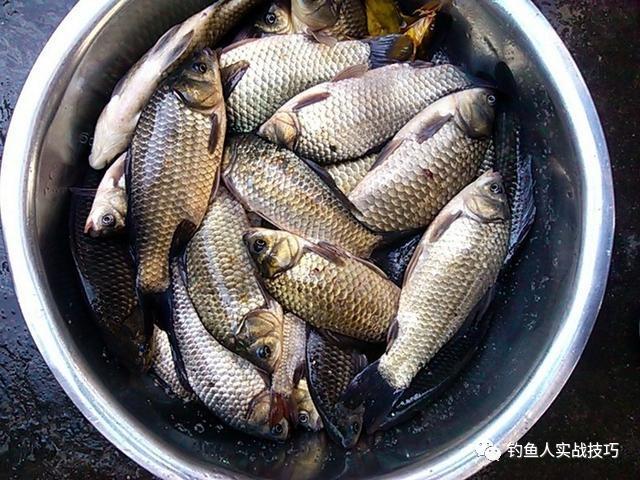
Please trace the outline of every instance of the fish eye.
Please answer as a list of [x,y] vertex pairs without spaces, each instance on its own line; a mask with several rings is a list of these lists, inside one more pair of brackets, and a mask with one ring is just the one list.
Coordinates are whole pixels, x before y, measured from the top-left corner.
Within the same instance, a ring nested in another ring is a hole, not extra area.
[[263,252],[266,247],[266,242],[262,239],[258,239],[253,243],[252,248],[253,252],[257,254]]
[[115,216],[111,214],[106,214],[100,219],[102,226],[107,227],[111,227],[115,225]]
[[272,427],[271,432],[275,435],[280,435],[282,434],[284,430],[282,425],[280,424],[276,424],[276,425]]
[[305,412],[300,412],[298,418],[299,422],[302,424],[307,424],[309,421],[309,415]]
[[499,194],[503,193],[503,189],[501,185],[497,183],[492,183],[489,188],[492,194]]
[[208,70],[208,68],[206,64],[201,62],[197,62],[193,64],[193,70],[195,71],[203,74],[207,72]]
[[497,100],[495,96],[496,95],[490,94],[488,95],[487,95],[486,99],[489,106],[493,106],[496,104]]
[[352,433],[357,434],[360,430],[360,426],[359,422],[356,421],[351,424],[351,429]]
[[271,350],[269,346],[265,345],[264,345],[257,350],[257,355],[262,359],[266,359],[270,357],[271,355]]
[[267,12],[264,18],[265,23],[269,25],[273,25],[275,24],[277,19],[276,15],[272,12]]

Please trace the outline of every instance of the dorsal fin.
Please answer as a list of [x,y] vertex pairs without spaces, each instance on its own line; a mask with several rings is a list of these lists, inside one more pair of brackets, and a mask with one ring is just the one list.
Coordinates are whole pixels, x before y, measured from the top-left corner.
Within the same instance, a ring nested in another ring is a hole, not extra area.
[[229,52],[234,49],[254,42],[259,40],[259,38],[246,38],[231,44],[224,48],[220,50],[220,55],[223,55]]
[[344,69],[335,76],[330,82],[337,82],[348,79],[357,78],[362,76],[369,70],[369,66],[366,64],[357,64]]
[[303,249],[318,255],[332,263],[339,266],[343,266],[345,263],[344,259],[348,252],[342,250],[338,247],[324,242],[315,243],[311,242],[305,242]]
[[419,69],[426,68],[430,68],[434,66],[434,64],[430,62],[428,62],[421,60],[415,60],[409,63],[410,66],[414,68],[421,68]]
[[437,241],[455,221],[463,215],[463,210],[458,202],[454,203],[451,203],[440,212],[430,225],[425,234],[426,238],[429,243],[433,243]]
[[225,67],[221,69],[221,74],[224,94],[225,98],[229,97],[250,66],[249,61],[241,60]]
[[334,47],[338,42],[336,38],[324,32],[320,31],[309,31],[309,35],[319,43],[326,46],[330,47]]
[[421,144],[431,138],[451,119],[453,115],[449,113],[444,115],[435,115],[429,119],[429,121],[424,123],[419,130],[415,132],[415,140]]
[[325,100],[332,95],[328,92],[319,92],[307,91],[295,97],[295,103],[291,107],[291,111],[295,113],[303,108]]

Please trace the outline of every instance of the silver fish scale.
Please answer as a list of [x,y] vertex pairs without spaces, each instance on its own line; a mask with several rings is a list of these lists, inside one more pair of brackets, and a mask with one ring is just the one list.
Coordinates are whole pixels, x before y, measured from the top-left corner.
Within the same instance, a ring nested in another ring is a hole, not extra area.
[[173,394],[186,401],[190,400],[194,397],[188,392],[187,392],[179,381],[174,362],[168,337],[166,333],[158,328],[154,328],[153,338],[154,352],[152,363],[152,370],[163,383],[170,389]]
[[322,164],[332,163],[360,157],[390,139],[395,133],[424,108],[445,95],[470,87],[471,82],[460,69],[449,64],[431,67],[414,67],[409,64],[395,64],[369,71],[361,77],[324,84],[321,89],[331,94],[329,98],[298,110],[297,116],[301,129],[295,149],[301,156],[310,158]]
[[242,207],[222,186],[211,205],[199,230],[194,236],[187,249],[186,260],[188,276],[187,285],[190,296],[204,326],[214,337],[228,348],[233,350],[235,346],[234,334],[245,315],[266,305],[266,301],[260,287],[249,256],[242,240],[242,236],[250,227],[247,217]]
[[350,195],[349,199],[361,213],[360,220],[374,230],[391,232],[414,229],[427,226],[450,200],[474,179],[489,143],[489,139],[474,139],[467,136],[453,121],[449,121],[432,137],[421,144],[412,138],[405,139],[399,147],[381,164],[371,171]]
[[378,369],[384,378],[395,388],[406,388],[415,375],[456,332],[472,309],[495,282],[506,253],[510,222],[480,223],[463,216],[454,222],[439,240],[425,248],[402,291],[397,317],[399,332],[389,351],[381,357]]
[[304,362],[306,341],[306,323],[291,313],[287,313],[284,317],[283,330],[283,341],[281,359],[274,371],[272,378],[272,390],[286,397],[291,395],[295,386],[293,382],[295,373],[298,367]]
[[210,117],[187,108],[172,91],[165,88],[156,93],[140,119],[131,148],[130,210],[135,239],[134,244],[138,265],[137,287],[143,292],[162,292],[169,286],[168,258],[175,232],[183,220],[190,220],[196,228],[200,223],[206,211],[221,157],[222,145],[218,146],[212,155],[208,150],[212,125]]
[[268,389],[268,385],[257,369],[247,360],[234,354],[225,348],[212,337],[203,326],[187,293],[178,268],[174,266],[172,270],[172,292],[174,308],[173,327],[177,346],[181,354],[189,384],[195,394],[213,413],[230,426],[246,431],[255,428],[247,422],[250,406],[253,399]]
[[326,167],[326,171],[332,178],[338,187],[345,195],[349,195],[359,182],[364,178],[371,168],[378,155],[372,154],[356,160],[340,163]]
[[292,152],[269,143],[256,137],[239,137],[231,141],[231,146],[236,146],[237,150],[230,166],[225,163],[224,170],[225,181],[231,183],[245,205],[281,228],[311,240],[328,242],[341,247],[355,255],[366,257],[379,242],[381,238],[369,230],[358,221],[324,181],[306,164]]
[[369,63],[370,48],[368,44],[358,41],[339,42],[333,47],[316,42],[303,35],[274,35],[250,42],[231,49],[222,54],[220,60],[223,69],[237,62],[244,61],[249,62],[250,66],[227,99],[227,109],[230,128],[238,132],[250,132],[255,130],[267,120],[278,108],[295,95],[319,83],[330,80],[347,67]]
[[282,306],[317,328],[327,329],[347,336],[373,342],[380,342],[384,340],[389,325],[395,314],[400,291],[398,287],[365,265],[351,258],[342,258],[344,263],[339,265],[313,253],[305,253],[296,265],[275,278],[263,280],[269,291]]

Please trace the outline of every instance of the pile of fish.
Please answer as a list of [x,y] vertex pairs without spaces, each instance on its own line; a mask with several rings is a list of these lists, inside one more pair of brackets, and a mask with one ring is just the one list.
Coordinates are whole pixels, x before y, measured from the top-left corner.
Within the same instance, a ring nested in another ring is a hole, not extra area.
[[385,0],[302,0],[266,5],[259,0],[221,0],[169,30],[117,85],[96,126],[88,176],[72,197],[72,251],[90,309],[111,351],[129,367],[154,373],[176,397],[204,404],[226,425],[262,438],[285,440],[296,427],[325,433],[344,448],[354,447],[363,431],[372,432],[403,422],[423,409],[448,387],[477,351],[488,327],[485,313],[499,273],[526,234],[534,215],[530,163],[520,157],[516,118],[499,91],[447,61],[440,51],[432,64],[424,61],[439,3],[407,9]]

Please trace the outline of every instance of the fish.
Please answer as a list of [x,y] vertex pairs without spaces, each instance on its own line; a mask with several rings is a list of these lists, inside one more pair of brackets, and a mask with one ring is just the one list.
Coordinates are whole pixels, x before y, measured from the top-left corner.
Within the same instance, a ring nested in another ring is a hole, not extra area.
[[283,35],[297,33],[292,21],[290,8],[287,3],[277,1],[270,4],[254,23],[254,27],[257,31],[259,37],[270,35]]
[[494,285],[507,253],[510,225],[510,212],[500,174],[490,170],[460,192],[442,211],[427,229],[407,269],[396,318],[389,332],[386,352],[356,377],[340,400],[345,409],[354,409],[366,405],[365,421],[368,425],[377,423],[388,414],[406,389],[410,387],[415,376],[454,335],[472,310]]
[[85,225],[84,233],[94,237],[108,236],[121,231],[125,228],[127,209],[127,197],[125,183],[125,170],[126,152],[118,158],[105,173],[98,187],[97,192]]
[[491,315],[487,314],[487,310],[495,294],[495,288],[492,288],[471,312],[460,329],[450,341],[445,344],[423,368],[418,372],[408,388],[404,391],[387,416],[381,419],[377,423],[366,425],[367,433],[371,434],[379,430],[387,430],[406,421],[425,410],[446,392],[468,366],[479,350],[491,324]]
[[317,432],[323,429],[324,425],[317,408],[311,396],[307,380],[303,377],[299,381],[292,394],[292,400],[295,405],[295,409],[297,413],[297,425],[310,431]]
[[377,154],[371,154],[359,159],[327,166],[326,171],[333,180],[340,191],[348,196],[355,187],[367,174],[373,165],[377,157]]
[[331,40],[360,39],[369,35],[366,10],[362,0],[291,0],[291,16],[293,24],[298,30],[316,37],[321,41],[331,44]]
[[280,306],[269,298],[262,289],[242,239],[243,233],[251,227],[242,206],[221,185],[199,229],[189,243],[182,259],[187,280],[187,289],[198,314],[208,332],[227,348],[246,358],[259,367],[270,373],[279,361],[282,348],[284,315]]
[[246,209],[259,215],[272,225],[312,240],[335,244],[358,256],[367,257],[385,238],[372,232],[358,221],[345,203],[346,199],[319,168],[315,168],[289,151],[253,135],[232,137],[228,142],[223,161],[223,179],[226,186],[242,202]]
[[208,46],[214,46],[248,13],[263,0],[220,0],[167,31],[156,43],[129,71],[116,86],[108,103],[101,113],[97,122],[89,163],[95,169],[99,170],[104,168],[127,149],[131,143],[143,110],[164,80],[175,72],[178,67],[198,51]]
[[349,195],[349,199],[360,213],[358,218],[373,230],[383,232],[410,231],[426,227],[452,198],[475,178],[491,141],[497,99],[493,91],[485,88],[476,88],[462,91],[442,98],[429,106],[415,117],[395,135],[379,155],[371,170]]
[[151,366],[151,370],[155,375],[169,390],[174,395],[186,402],[194,400],[195,396],[182,386],[175,365],[169,339],[165,331],[155,327],[153,333],[153,338],[154,352]]
[[180,73],[163,84],[154,95],[142,114],[129,153],[126,177],[129,211],[127,220],[130,230],[132,247],[137,267],[136,285],[141,298],[146,298],[145,310],[150,311],[166,299],[163,295],[169,287],[169,258],[181,251],[203,220],[219,176],[219,168],[222,158],[226,128],[226,117],[217,57],[211,50],[206,49],[198,53],[181,67]]
[[281,304],[284,309],[295,314],[314,327],[366,342],[377,343],[383,342],[391,322],[395,316],[400,295],[400,289],[388,279],[377,267],[334,246],[323,242],[314,243],[288,232],[263,229],[250,229],[243,237],[246,246],[262,279],[263,284],[272,297]]
[[311,431],[319,431],[322,427],[322,423],[308,391],[307,383],[303,377],[305,368],[306,330],[305,322],[291,313],[285,314],[282,354],[281,358],[272,376],[272,390],[284,398],[289,400],[290,408],[290,422]]
[[267,439],[281,441],[289,437],[290,430],[289,421],[284,417],[285,405],[284,400],[271,392],[268,376],[250,362],[227,349],[211,336],[202,323],[190,299],[178,261],[173,259],[171,266],[171,310],[165,322],[169,327],[169,336],[173,349],[177,356],[178,369],[182,379],[187,382],[193,392],[204,405],[208,408],[225,424],[238,430]]
[[505,188],[511,211],[511,227],[508,252],[504,263],[509,263],[514,257],[525,240],[535,220],[536,210],[534,195],[534,181],[532,167],[532,157],[523,155],[520,144],[520,135],[521,128],[519,115],[512,109],[502,108],[498,113],[494,135],[495,151],[495,169],[501,173],[504,179]]
[[304,354],[306,342],[306,325],[303,320],[290,313],[284,315],[283,331],[282,354],[277,366],[272,375],[272,388],[274,392],[281,394],[284,398],[289,398],[297,384],[304,367]]
[[424,61],[389,65],[335,81],[322,83],[295,96],[281,107],[258,130],[259,135],[272,142],[286,147],[303,157],[324,165],[361,157],[385,143],[419,112],[440,98],[472,86],[472,80],[458,68],[452,65],[432,66]]
[[351,410],[344,409],[339,402],[340,398],[356,375],[365,368],[368,362],[366,356],[352,348],[342,347],[328,340],[315,330],[311,330],[308,335],[306,353],[307,376],[312,398],[317,406],[326,431],[330,438],[338,444],[347,449],[354,447],[358,441],[363,430],[363,423],[364,407]]
[[[128,368],[138,371],[147,371],[152,363],[153,351],[150,332],[145,324],[135,289],[135,267],[129,251],[127,239],[121,236],[102,238],[94,238],[84,234],[85,221],[92,205],[92,197],[72,194],[70,222],[70,239],[72,256],[79,276],[85,299],[95,323],[109,350]],[[98,174],[92,171],[88,174],[85,184],[90,188],[98,184]]]
[[224,82],[230,129],[236,132],[245,133],[255,131],[289,99],[315,85],[349,73],[354,69],[373,68],[387,64],[410,59],[413,54],[413,45],[409,39],[400,35],[392,35],[370,39],[338,42],[333,46],[328,46],[301,34],[289,35],[275,35],[262,38],[244,40],[223,49],[220,60]]

